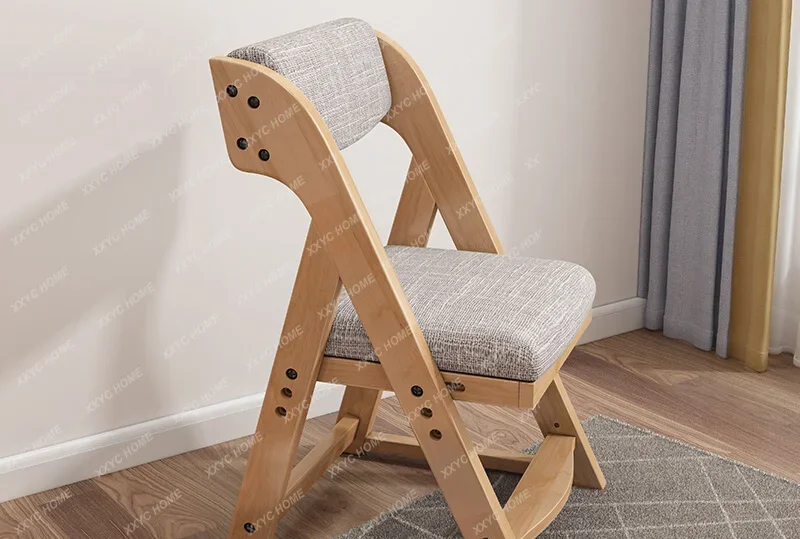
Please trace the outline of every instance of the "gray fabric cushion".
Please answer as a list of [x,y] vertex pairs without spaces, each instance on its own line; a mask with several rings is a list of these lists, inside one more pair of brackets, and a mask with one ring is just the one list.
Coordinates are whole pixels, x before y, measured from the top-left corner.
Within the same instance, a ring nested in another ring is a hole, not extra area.
[[[566,262],[461,251],[388,245],[386,250],[424,335],[440,370],[533,382],[552,365],[575,336],[590,310],[595,294],[595,283],[590,273],[579,265]],[[346,292],[342,291],[325,355],[377,362],[378,359]]]
[[331,131],[340,149],[348,147],[369,132],[389,110],[391,103],[391,94],[382,56],[375,32],[366,22],[351,17],[325,23],[256,43],[233,51],[228,56],[261,64],[283,75],[296,85],[315,106]]

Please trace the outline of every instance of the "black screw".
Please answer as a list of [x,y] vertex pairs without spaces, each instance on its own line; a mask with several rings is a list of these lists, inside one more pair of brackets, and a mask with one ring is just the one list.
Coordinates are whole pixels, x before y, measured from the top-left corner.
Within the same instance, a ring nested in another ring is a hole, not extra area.
[[442,436],[442,432],[437,429],[434,429],[430,431],[430,437],[435,440],[441,440]]
[[254,533],[256,530],[256,528],[252,523],[248,522],[244,524],[244,528],[247,533],[250,534]]
[[248,105],[252,108],[254,109],[259,107],[260,105],[260,100],[255,96],[250,96],[248,99]]
[[425,407],[420,410],[421,415],[427,418],[431,418],[433,415],[433,411],[429,408]]
[[554,423],[554,426],[557,430],[560,426],[560,424],[558,423]]
[[239,138],[237,141],[237,145],[239,149],[243,150],[247,149],[248,145],[247,139],[243,138]]
[[233,85],[228,85],[226,89],[227,92],[230,97],[236,97],[238,94],[238,89]]
[[269,151],[265,149],[261,149],[258,153],[259,157],[262,161],[268,161],[270,157],[270,155]]
[[411,389],[412,394],[417,397],[421,397],[423,394],[423,390],[420,386],[416,385],[413,385]]
[[286,376],[290,379],[295,380],[293,379],[297,379],[298,375],[297,371],[293,368],[289,368],[286,372]]

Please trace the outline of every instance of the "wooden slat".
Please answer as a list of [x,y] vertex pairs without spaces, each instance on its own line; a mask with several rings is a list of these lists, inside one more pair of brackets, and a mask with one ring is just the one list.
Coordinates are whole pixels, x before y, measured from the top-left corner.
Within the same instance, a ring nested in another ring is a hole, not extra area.
[[[518,408],[520,392],[535,393],[532,383],[447,372],[441,373],[453,399],[472,402],[480,402]],[[388,391],[394,391],[381,364],[337,357],[325,356],[319,374],[318,381]],[[530,386],[522,390],[522,386]]]
[[559,513],[568,499],[572,487],[575,438],[568,436],[549,435],[545,439],[505,506],[504,511],[517,539],[532,539],[542,532]]
[[356,386],[348,386],[345,390],[336,421],[340,421],[347,417],[355,417],[359,419],[359,424],[355,436],[344,451],[348,453],[355,453],[363,446],[366,438],[372,429],[382,395],[382,391],[378,389],[365,388]]
[[[309,248],[321,240],[313,224],[309,229],[285,321],[282,335],[291,334],[301,327],[303,331],[277,350],[256,430],[256,436],[262,440],[251,449],[233,519],[229,539],[245,539],[249,534],[243,529],[247,522],[259,527],[260,537],[271,537],[279,519],[266,517],[283,503],[292,467],[296,459],[298,445],[317,378],[324,350],[333,320],[333,312],[327,312],[326,307],[339,296],[341,286],[335,266],[324,251],[312,253]],[[291,380],[286,373],[289,368],[296,370],[297,377]],[[283,395],[282,388],[291,389],[292,397]],[[285,410],[285,417],[276,413],[279,407]]]
[[299,497],[303,497],[310,489],[317,480],[353,441],[360,421],[353,417],[344,417],[338,421],[328,435],[319,440],[315,446],[292,470],[287,491],[286,497],[291,499],[295,493],[299,493]]
[[543,435],[564,435],[576,438],[574,483],[579,486],[600,489],[605,488],[606,480],[587,438],[586,434],[580,422],[559,376],[557,375],[534,411],[534,415]]
[[[388,243],[392,245],[406,245],[420,247],[426,246],[436,214],[436,206],[425,183],[424,176],[425,166],[419,164],[412,156],[405,182],[394,220]],[[365,438],[369,435],[380,404],[383,390],[345,383],[346,387],[339,411],[338,420],[348,415],[358,417],[360,422],[355,438],[345,452],[356,453],[364,444]],[[381,368],[381,374],[389,388],[388,379]]]
[[431,195],[457,248],[476,252],[501,253],[502,249],[498,236],[488,216],[456,143],[432,90],[419,67],[403,48],[384,34],[376,32],[380,43],[392,95],[392,107],[382,121],[397,132],[404,140],[410,149],[417,163],[426,165],[425,180]]
[[[415,438],[407,436],[378,433],[367,438],[365,442],[370,448],[370,455],[382,455],[414,459],[425,460],[423,452]],[[499,450],[491,448],[486,448],[478,451],[479,458],[484,467],[488,469],[521,474],[527,470],[534,456],[516,452]]]
[[427,163],[421,164],[412,156],[406,179],[388,241],[388,245],[403,245],[419,247],[426,247],[430,233],[437,211],[436,206],[425,179],[425,171]]

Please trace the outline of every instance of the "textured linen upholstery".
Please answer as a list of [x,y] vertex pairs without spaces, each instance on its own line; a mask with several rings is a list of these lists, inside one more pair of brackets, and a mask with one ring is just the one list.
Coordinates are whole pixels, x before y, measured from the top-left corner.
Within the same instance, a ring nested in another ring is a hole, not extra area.
[[[389,245],[386,250],[438,367],[444,371],[534,382],[554,363],[574,337],[589,313],[595,294],[595,283],[590,273],[580,266],[567,262],[459,251]],[[376,362],[378,358],[347,294],[342,291],[325,355]],[[378,351],[381,356],[392,344],[378,345]]]
[[366,22],[351,17],[325,23],[249,45],[231,52],[228,56],[261,64],[281,74],[297,86],[319,111],[341,150],[357,141],[373,128],[389,110],[391,103],[391,93],[379,44],[375,32]]

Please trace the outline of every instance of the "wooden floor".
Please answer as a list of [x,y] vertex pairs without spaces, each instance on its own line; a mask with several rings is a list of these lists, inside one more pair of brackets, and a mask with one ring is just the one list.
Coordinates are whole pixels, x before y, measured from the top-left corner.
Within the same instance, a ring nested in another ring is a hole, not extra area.
[[[737,361],[726,361],[655,333],[641,330],[579,347],[565,364],[563,379],[582,418],[601,413],[800,482],[800,372],[786,355],[772,358],[768,373],[756,374]],[[246,458],[238,450],[244,439],[192,452],[0,505],[0,538],[181,538],[206,539],[226,537]],[[323,477],[281,522],[277,537],[291,539],[332,538],[394,506],[405,503],[435,488],[433,477],[424,467],[362,459],[349,462],[341,459],[339,468]],[[517,410],[458,403],[476,442],[490,436],[507,448],[523,448],[540,438],[532,416]],[[375,428],[396,433],[408,432],[395,399],[386,399]],[[310,420],[302,440],[301,455],[333,424],[333,415]]]

